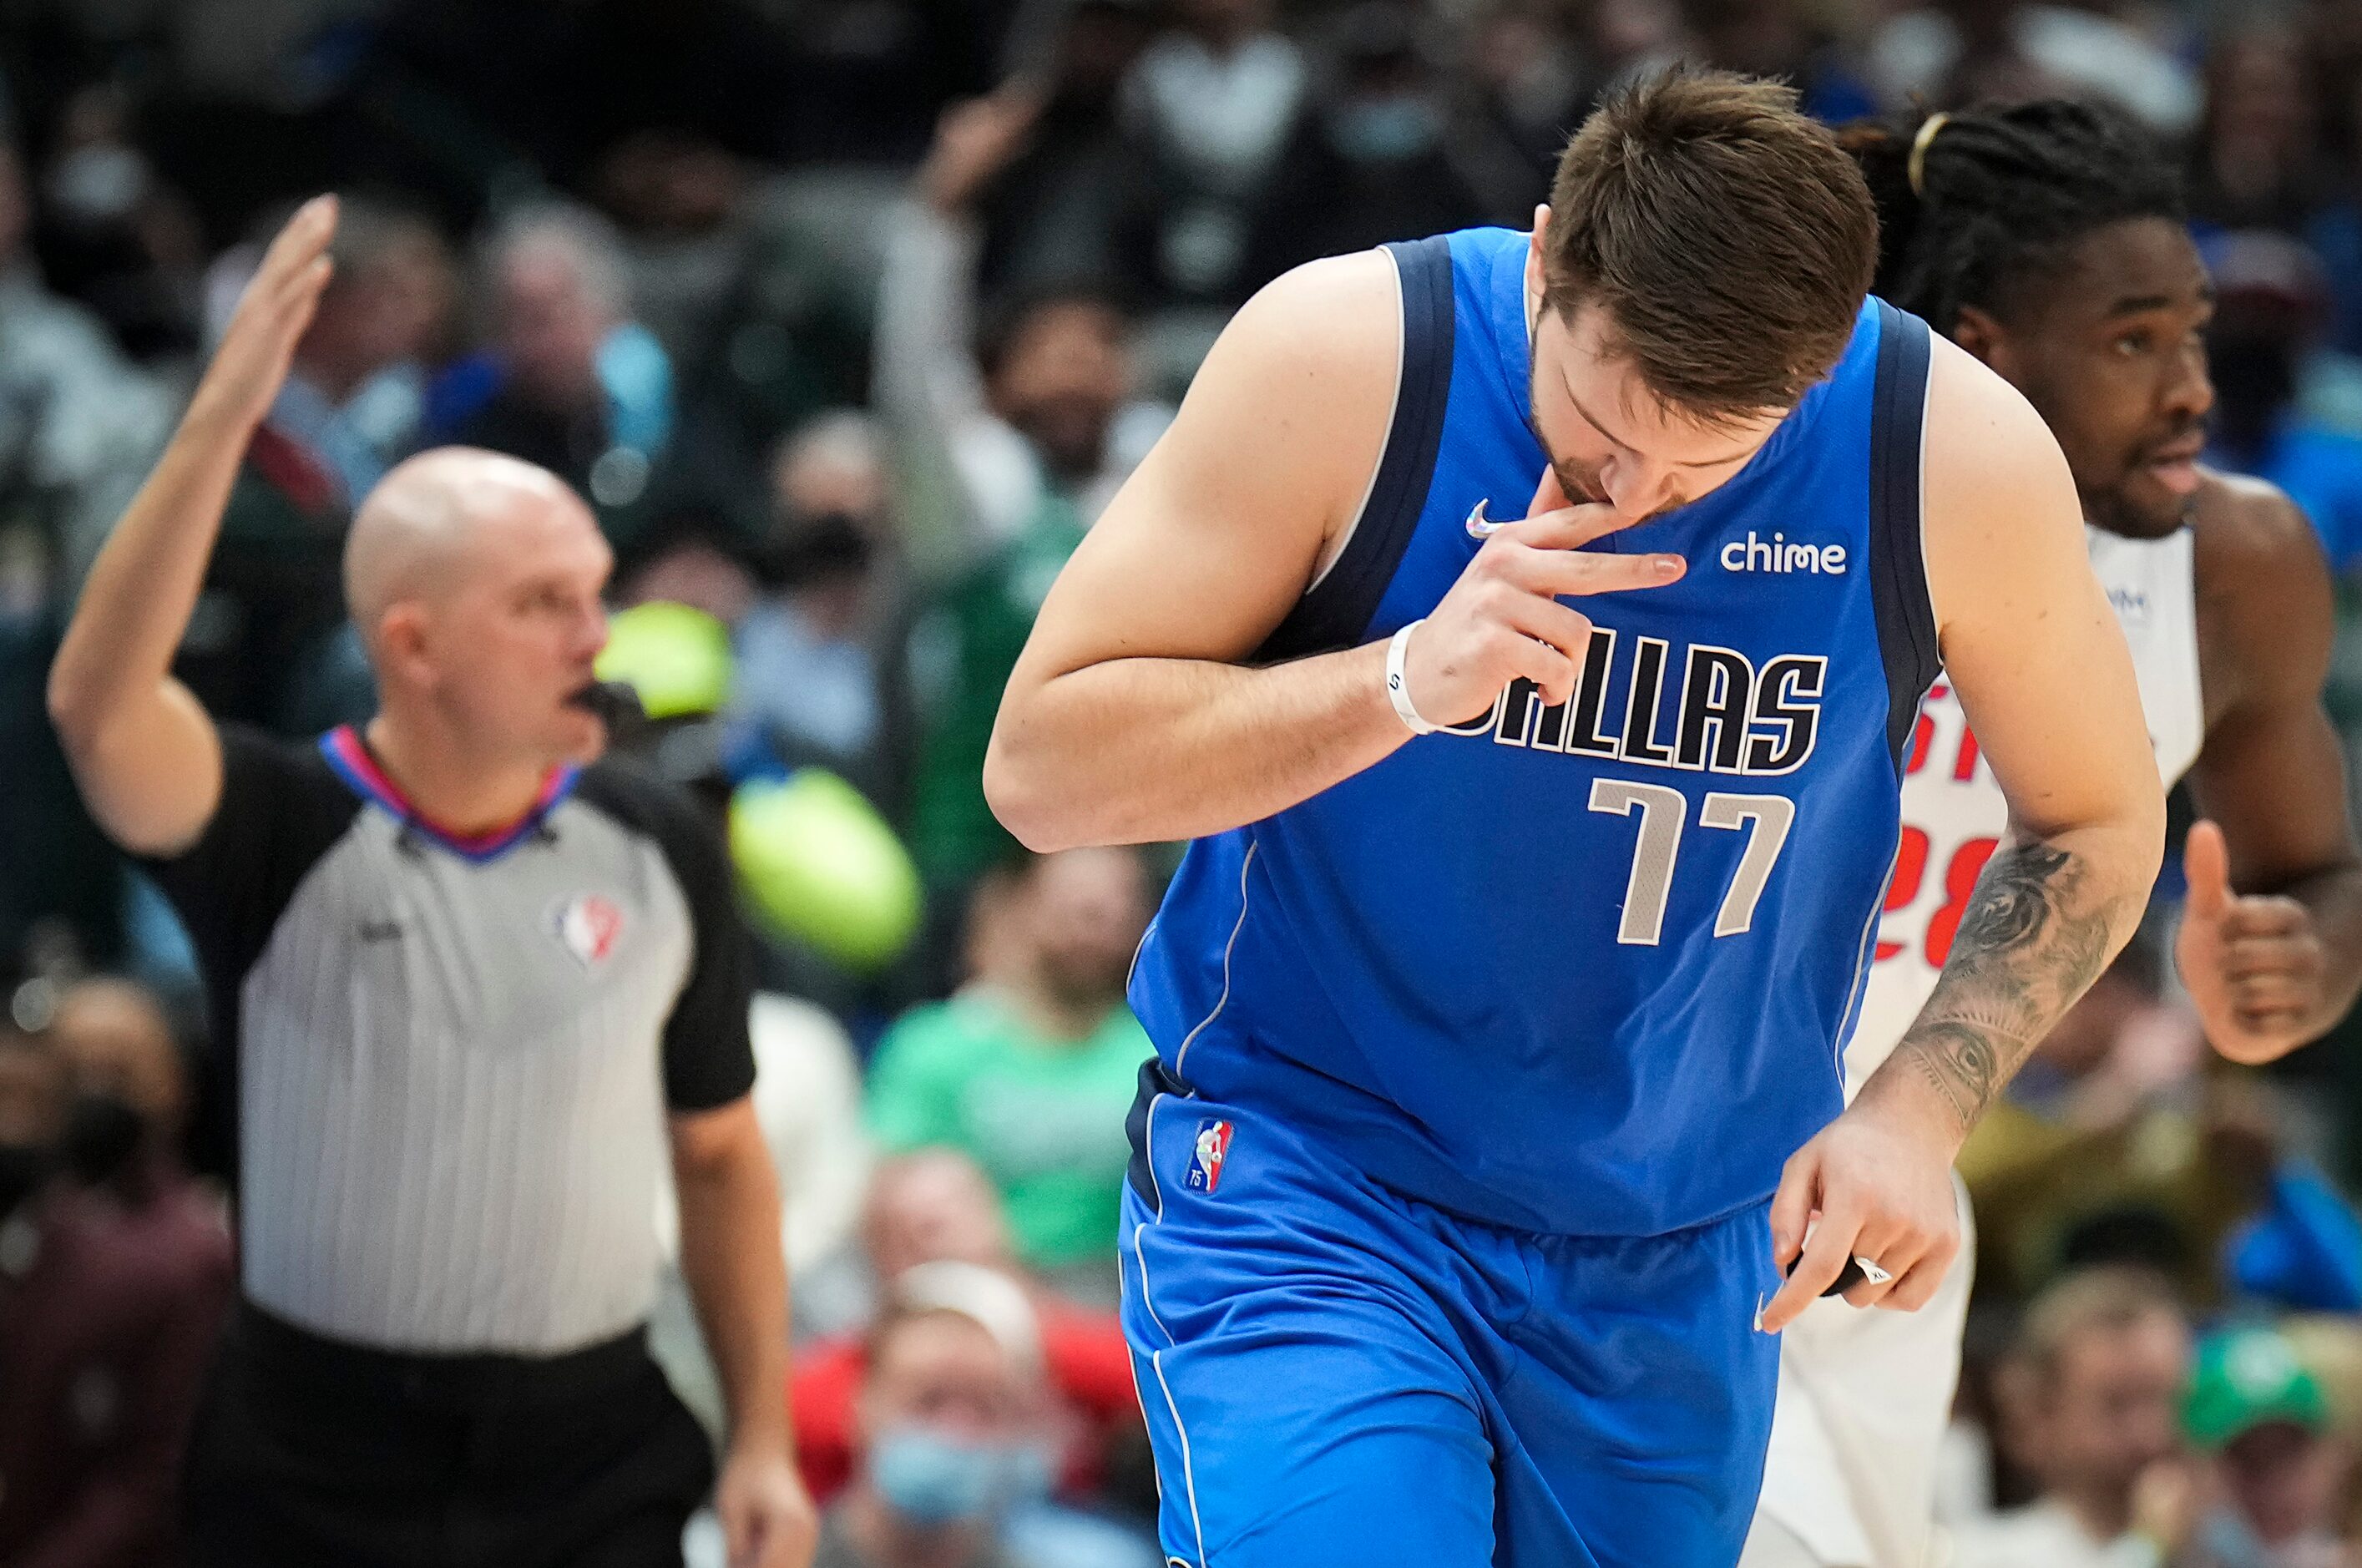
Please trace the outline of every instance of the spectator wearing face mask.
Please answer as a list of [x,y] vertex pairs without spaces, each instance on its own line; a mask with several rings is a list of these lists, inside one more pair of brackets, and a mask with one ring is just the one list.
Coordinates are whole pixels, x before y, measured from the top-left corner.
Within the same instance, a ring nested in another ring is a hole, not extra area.
[[858,1456],[854,1477],[841,1498],[825,1515],[813,1568],[1147,1568],[1160,1560],[1143,1535],[1047,1504],[1054,1452],[1046,1415],[1039,1328],[1022,1290],[999,1273],[967,1264],[937,1261],[909,1270],[897,1281],[892,1299],[866,1341],[866,1375],[856,1414]]
[[56,591],[87,565],[171,427],[173,401],[163,381],[128,362],[101,319],[52,287],[28,243],[35,210],[19,149],[0,135],[0,750],[9,757],[0,786],[0,952],[20,952],[30,927],[49,917],[65,916],[88,951],[115,955],[121,943],[119,881],[113,860],[76,801],[40,701],[42,679],[58,635]]
[[897,801],[899,790],[891,723],[897,710],[887,688],[888,644],[904,596],[892,493],[878,430],[867,414],[843,409],[816,420],[784,441],[772,469],[776,587],[757,599],[732,629],[737,662],[729,714],[771,758],[790,766],[816,764],[842,775],[884,804]]
[[2271,1327],[2249,1326],[2219,1331],[2200,1342],[2183,1417],[2190,1440],[2212,1459],[2217,1501],[2200,1518],[2188,1555],[2192,1568],[2349,1568],[2354,1559],[2338,1536],[2340,1504],[2354,1466],[2351,1451],[2332,1432],[2329,1405],[2319,1382],[2288,1338]]
[[219,1201],[190,1180],[174,1152],[186,1099],[178,1049],[153,999],[126,981],[89,981],[63,995],[43,1045],[0,1045],[0,1107],[27,1055],[46,1052],[59,1067],[54,1083],[72,1097],[60,1126],[62,1176],[0,1242],[0,1562],[58,1568],[130,1568],[176,1560],[178,1477],[183,1442],[232,1286],[232,1252]]
[[2144,1272],[2106,1266],[2066,1277],[2033,1301],[2001,1378],[2004,1447],[2039,1483],[2040,1496],[2028,1507],[1960,1529],[1954,1562],[1961,1568],[2162,1568],[2180,1548],[2191,1527],[2192,1488],[2180,1443],[2180,1401],[2191,1362],[2190,1332],[2181,1309],[2162,1283]]
[[[1115,1312],[1076,1303],[1018,1264],[999,1198],[973,1160],[952,1149],[933,1146],[885,1162],[875,1174],[861,1219],[861,1261],[872,1284],[895,1281],[924,1264],[948,1261],[987,1268],[1019,1284],[1036,1316],[1047,1394],[1057,1405],[1061,1434],[1055,1474],[1061,1496],[1090,1496],[1144,1453],[1145,1441],[1129,1353]],[[806,1343],[799,1351],[790,1404],[796,1424],[798,1459],[812,1494],[824,1502],[844,1487],[853,1471],[855,1420],[867,1368],[862,1337],[851,1331]]]
[[1051,587],[1083,536],[1084,528],[1072,511],[1053,503],[1024,530],[931,599],[912,620],[905,648],[911,715],[918,737],[908,790],[907,821],[911,849],[931,884],[952,902],[985,871],[1021,847],[991,809],[982,788],[983,767],[1004,690]]
[[1021,1260],[1088,1298],[1112,1301],[1120,1197],[1131,1152],[1122,1130],[1149,1042],[1123,999],[1129,963],[1147,922],[1149,892],[1140,856],[1129,848],[1083,848],[1019,860],[979,894],[978,971],[950,1000],[912,1010],[882,1040],[872,1066],[867,1113],[872,1133],[889,1154],[941,1143],[966,1153],[983,1169],[1006,1202]]

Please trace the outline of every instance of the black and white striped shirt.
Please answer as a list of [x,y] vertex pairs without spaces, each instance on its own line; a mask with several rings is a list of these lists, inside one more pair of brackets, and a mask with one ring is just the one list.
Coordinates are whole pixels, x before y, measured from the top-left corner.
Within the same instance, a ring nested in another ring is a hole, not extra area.
[[149,867],[187,923],[207,980],[218,1042],[234,1043],[242,1284],[253,1302],[313,1331],[380,1348],[418,1352],[557,1353],[617,1334],[646,1317],[656,1288],[655,1196],[666,1152],[665,1111],[712,1109],[745,1094],[753,1083],[746,942],[719,837],[685,796],[624,763],[556,773],[528,818],[493,837],[462,840],[418,818],[349,728],[302,745],[228,728],[222,803],[197,845]]

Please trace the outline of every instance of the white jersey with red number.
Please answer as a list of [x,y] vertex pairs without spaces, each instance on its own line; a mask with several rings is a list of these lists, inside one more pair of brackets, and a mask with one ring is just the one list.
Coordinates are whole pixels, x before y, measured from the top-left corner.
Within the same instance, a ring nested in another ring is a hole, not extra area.
[[[1926,1568],[1947,1559],[1933,1533],[1934,1490],[1941,1441],[1955,1391],[1974,1248],[1963,1189],[1963,1250],[1931,1302],[1916,1312],[1860,1311],[1839,1300],[1816,1301],[1783,1334],[1779,1390],[1755,1533],[1740,1561],[1742,1568],[1794,1563],[1794,1540],[1817,1562],[1865,1568]],[[2006,824],[2006,804],[1948,685],[1938,682],[1924,700],[1903,783],[1902,836],[1860,1019],[1847,1056],[1849,1096],[1890,1053],[1930,994],[1975,879]],[[2136,541],[2090,530],[2090,559],[2126,635],[2160,774],[2169,784],[2196,758],[2204,731],[2196,646],[2191,536],[2186,529],[2160,541]]]
[[[1939,679],[1923,700],[1902,787],[1902,831],[1860,1016],[1846,1056],[1848,1099],[1889,1055],[1926,1000],[1937,977],[1975,880],[2007,824],[2007,805],[1948,681]],[[2192,534],[2187,527],[2158,540],[2137,540],[2087,527],[2091,564],[2115,613],[2130,648],[2142,703],[2162,778],[2169,788],[2195,761],[2204,727],[2197,653]]]

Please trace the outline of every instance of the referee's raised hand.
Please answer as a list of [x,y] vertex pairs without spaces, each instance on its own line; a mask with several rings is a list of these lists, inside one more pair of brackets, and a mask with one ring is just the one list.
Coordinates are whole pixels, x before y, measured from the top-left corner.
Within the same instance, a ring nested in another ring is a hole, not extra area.
[[243,293],[193,400],[189,419],[217,420],[244,437],[267,414],[288,372],[295,347],[308,326],[334,268],[327,252],[337,229],[337,204],[334,195],[320,195],[301,205],[275,237]]
[[119,846],[157,856],[187,846],[212,815],[222,788],[219,737],[201,706],[170,672],[196,602],[225,508],[248,443],[275,399],[329,279],[337,211],[333,196],[306,202],[281,228],[252,277],[169,446],[94,560],[50,673],[48,705],[87,806]]

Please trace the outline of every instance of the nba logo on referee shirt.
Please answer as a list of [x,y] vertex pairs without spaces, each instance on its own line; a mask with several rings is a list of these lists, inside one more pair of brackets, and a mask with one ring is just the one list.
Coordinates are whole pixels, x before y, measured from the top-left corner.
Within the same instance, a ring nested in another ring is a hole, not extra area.
[[595,967],[612,955],[624,925],[622,911],[613,900],[600,894],[587,892],[564,900],[553,911],[552,922],[554,932],[560,943],[587,970]]
[[1233,1125],[1226,1121],[1208,1121],[1201,1123],[1196,1135],[1192,1158],[1184,1182],[1187,1189],[1210,1194],[1217,1191],[1233,1132]]

